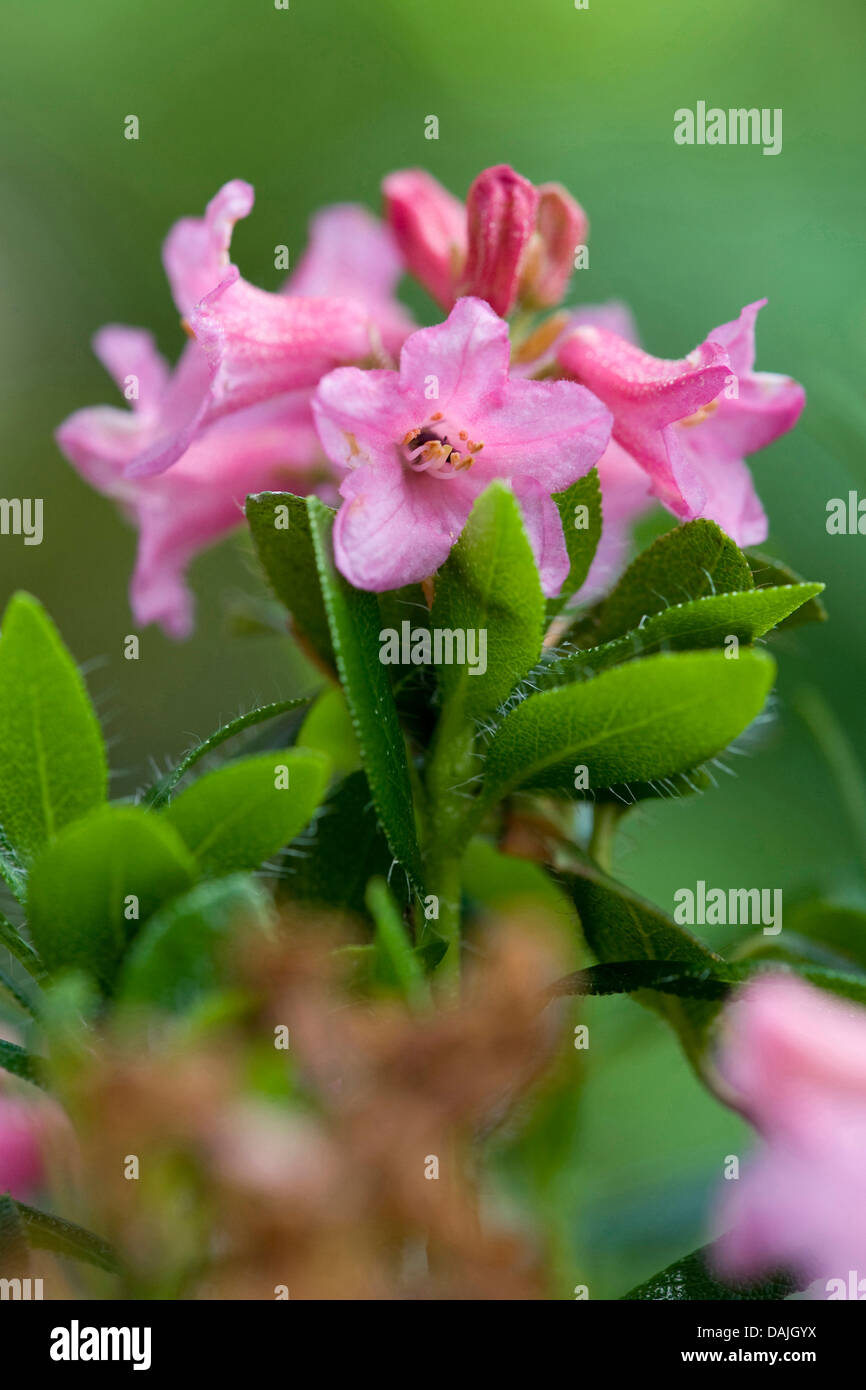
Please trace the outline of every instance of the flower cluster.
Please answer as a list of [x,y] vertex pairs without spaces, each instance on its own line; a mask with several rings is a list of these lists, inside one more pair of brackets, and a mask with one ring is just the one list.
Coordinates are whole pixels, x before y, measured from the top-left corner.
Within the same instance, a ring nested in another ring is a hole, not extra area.
[[[184,572],[195,553],[238,523],[247,493],[280,488],[341,502],[334,540],[337,565],[354,586],[380,592],[427,578],[442,564],[464,527],[475,500],[493,479],[506,479],[518,500],[546,594],[556,596],[569,568],[559,515],[551,498],[597,465],[603,494],[604,532],[582,598],[603,589],[622,562],[631,521],[656,498],[679,519],[713,518],[742,546],[764,539],[767,524],[744,458],[792,428],[804,404],[803,388],[789,378],[754,371],[756,301],[680,360],[659,360],[639,348],[629,313],[617,304],[558,311],[589,223],[580,205],[558,184],[535,186],[507,166],[495,166],[476,177],[464,206],[423,170],[395,172],[384,180],[385,222],[356,205],[333,205],[312,219],[308,249],[282,288],[271,293],[246,282],[229,258],[233,225],[252,210],[253,189],[237,179],[223,186],[201,218],[182,218],[169,233],[162,253],[171,290],[189,340],[171,370],[145,330],[110,325],[96,334],[95,350],[133,409],[105,406],[77,411],[57,431],[61,449],[86,479],[125,508],[139,528],[139,549],[130,598],[138,623],[158,622],[175,638],[189,634],[194,617]],[[413,274],[448,313],[446,321],[418,329],[394,293],[404,271]]]

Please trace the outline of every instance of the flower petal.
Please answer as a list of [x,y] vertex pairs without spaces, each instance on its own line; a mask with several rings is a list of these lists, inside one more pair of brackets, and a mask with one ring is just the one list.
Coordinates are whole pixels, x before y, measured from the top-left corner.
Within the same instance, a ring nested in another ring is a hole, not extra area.
[[507,379],[510,348],[507,326],[482,299],[463,298],[458,300],[445,322],[416,332],[406,341],[401,352],[399,377],[401,388],[418,402],[428,402],[431,410],[437,409],[446,413],[453,407],[469,423],[480,413],[486,396],[504,386]]
[[475,425],[484,444],[484,453],[478,455],[476,466],[493,469],[496,476],[509,477],[515,482],[525,472],[550,493],[563,489],[588,472],[600,459],[610,439],[612,420],[610,412],[590,391],[569,381],[529,381],[512,377],[505,388],[482,400],[482,408],[469,423]]
[[138,624],[157,622],[174,638],[188,637],[193,625],[193,602],[183,574],[193,555],[243,522],[243,501],[249,493],[272,489],[305,492],[312,480],[310,470],[318,467],[321,454],[310,410],[310,394],[304,391],[269,400],[218,423],[196,440],[173,469],[139,484],[134,509],[140,533],[137,559],[131,586],[131,604]]
[[376,592],[383,592],[425,579],[441,566],[464,527],[478,490],[469,480],[461,477],[447,482],[405,470],[396,457],[387,467],[361,467],[354,470],[341,485],[342,504],[335,523],[334,545],[337,567],[355,587]]
[[351,204],[338,204],[322,210],[311,221],[308,247],[296,269],[283,288],[283,293],[303,297],[333,297],[357,300],[366,307],[389,352],[395,355],[414,325],[411,315],[394,297],[395,288],[403,272],[403,264],[392,232],[362,206]]
[[383,181],[386,217],[407,268],[443,307],[449,308],[454,301],[456,280],[465,260],[467,243],[466,216],[464,205],[424,170],[410,169],[392,173]]
[[543,592],[548,598],[558,594],[568,574],[569,559],[564,537],[562,523],[557,507],[544,487],[532,478],[524,475],[512,478],[512,487],[521,509],[525,528],[536,560]]
[[355,468],[368,464],[379,464],[387,471],[398,456],[398,445],[408,432],[419,423],[398,382],[396,373],[383,370],[360,370],[356,368],[340,368],[326,375],[321,381],[313,401],[313,414],[324,451],[334,464],[346,468]]
[[513,307],[517,297],[521,269],[534,229],[539,200],[538,192],[531,183],[507,165],[497,165],[482,171],[473,182],[467,198],[468,248],[462,288],[464,294],[486,300],[496,313],[504,317]]
[[[169,375],[168,364],[158,351],[152,334],[144,329],[112,324],[101,328],[93,338],[93,349],[95,354],[137,412],[148,413],[156,411],[167,386]],[[127,383],[134,388],[134,394],[128,394]]]
[[172,227],[163,245],[163,263],[179,313],[187,317],[194,305],[217,286],[225,277],[230,265],[229,248],[235,223],[249,214],[254,204],[254,189],[243,180],[232,180],[223,186],[208,205],[203,218],[182,218]]
[[215,369],[211,416],[244,407],[278,393],[315,385],[323,374],[342,363],[366,357],[370,349],[368,322],[363,306],[354,300],[331,298],[302,298],[269,293],[237,279],[225,282],[203,300],[189,316],[192,329]]

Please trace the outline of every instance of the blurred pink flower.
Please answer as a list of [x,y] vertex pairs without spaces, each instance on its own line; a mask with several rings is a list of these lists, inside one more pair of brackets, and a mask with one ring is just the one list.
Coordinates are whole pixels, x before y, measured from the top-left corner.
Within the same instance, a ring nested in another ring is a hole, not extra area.
[[560,340],[557,359],[569,375],[589,388],[610,407],[614,416],[613,437],[650,476],[653,494],[681,520],[704,516],[714,519],[740,545],[756,544],[766,538],[766,519],[743,456],[764,446],[794,426],[805,401],[803,389],[789,378],[754,371],[754,321],[765,300],[745,307],[738,319],[717,329],[685,359],[672,361],[654,358],[626,339],[600,324],[583,324]]
[[564,294],[573,266],[575,249],[588,235],[588,221],[581,207],[559,183],[534,186],[506,164],[484,169],[472,183],[465,207],[424,170],[412,169],[393,172],[383,182],[386,216],[408,269],[443,307],[449,310],[460,295],[484,298],[499,315],[507,315],[519,299],[533,308],[557,304]]
[[716,1248],[721,1271],[735,1277],[781,1267],[793,1268],[807,1278],[847,1278],[851,1269],[866,1277],[866,1010],[786,975],[774,975],[748,985],[729,1007],[719,1067],[737,1105],[761,1133],[765,1145],[738,1180],[728,1182],[720,1210],[720,1226],[727,1231]]
[[0,1093],[0,1194],[8,1192],[15,1199],[24,1200],[33,1195],[43,1184],[45,1177],[44,1150],[60,1132],[67,1138],[68,1123],[56,1103],[44,1099],[29,1100]]
[[509,376],[509,338],[506,324],[480,299],[462,298],[443,324],[417,331],[403,344],[399,372],[338,369],[322,379],[313,406],[323,448],[333,463],[351,471],[339,489],[344,500],[334,529],[335,555],[340,570],[355,586],[379,592],[425,579],[443,563],[462,530],[476,498],[494,478],[508,479],[520,504],[547,595],[557,593],[567,572],[568,560],[559,516],[550,495],[586,473],[599,459],[609,440],[610,414],[589,392],[566,381],[537,382]]

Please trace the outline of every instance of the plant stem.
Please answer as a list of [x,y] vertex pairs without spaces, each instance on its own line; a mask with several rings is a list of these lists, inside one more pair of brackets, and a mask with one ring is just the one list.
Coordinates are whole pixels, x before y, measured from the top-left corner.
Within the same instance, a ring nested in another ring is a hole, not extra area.
[[459,709],[453,705],[444,708],[435,732],[428,763],[426,781],[428,797],[428,846],[425,858],[428,891],[437,896],[439,916],[433,929],[449,946],[436,972],[448,995],[455,996],[459,991],[462,861],[468,840],[466,831],[467,811],[467,785],[475,770],[474,747],[474,729],[463,717]]
[[593,823],[589,846],[589,853],[599,867],[608,874],[612,870],[613,850],[616,829],[619,818],[619,808],[612,802],[597,804],[593,813]]

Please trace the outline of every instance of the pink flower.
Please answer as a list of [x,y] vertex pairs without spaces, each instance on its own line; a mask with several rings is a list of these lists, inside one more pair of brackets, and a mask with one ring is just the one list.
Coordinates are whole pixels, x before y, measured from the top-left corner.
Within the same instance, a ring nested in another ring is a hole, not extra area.
[[537,188],[506,164],[482,170],[469,189],[466,208],[424,170],[402,170],[388,176],[382,183],[387,217],[407,267],[444,308],[450,308],[460,294],[486,299],[497,314],[507,315],[519,299],[533,308],[557,304],[565,291],[573,265],[575,248],[586,240],[589,225],[582,209],[559,184],[546,184]]
[[[364,359],[371,353],[371,322],[364,289],[354,296],[324,294],[299,296],[290,285],[279,295],[258,289],[242,278],[228,258],[233,224],[251,211],[254,195],[251,187],[238,179],[224,186],[207,207],[204,218],[183,218],[170,230],[163,249],[164,264],[179,312],[195,340],[196,373],[184,379],[184,391],[176,390],[171,414],[161,421],[152,444],[126,466],[129,477],[144,477],[162,471],[177,461],[202,429],[225,415],[280,394],[315,385],[323,374],[341,362]],[[332,222],[324,223],[326,247],[311,246],[303,271],[307,283],[322,285],[326,278],[323,262],[333,267],[340,262]],[[389,256],[394,275],[400,270],[383,228],[382,256]],[[369,251],[371,238],[368,231],[364,248]]]
[[95,351],[130,401],[131,412],[107,406],[78,411],[62,425],[57,436],[61,449],[89,482],[122,505],[139,528],[139,551],[130,593],[137,623],[159,622],[174,637],[186,637],[192,629],[193,606],[183,573],[196,552],[240,523],[246,494],[274,487],[306,492],[318,482],[324,463],[310,409],[311,387],[339,361],[365,356],[377,342],[396,353],[413,323],[392,295],[403,268],[390,232],[367,211],[349,204],[325,209],[312,221],[309,247],[280,294],[269,294],[241,281],[228,256],[233,226],[252,209],[253,189],[235,180],[215,195],[202,218],[181,219],[165,239],[164,262],[178,310],[200,336],[187,343],[175,368],[171,371],[144,330],[109,325],[95,337]]
[[610,414],[589,392],[566,381],[535,382],[509,376],[509,338],[506,324],[481,300],[460,299],[445,323],[415,332],[402,347],[399,372],[342,368],[322,380],[312,406],[322,444],[333,464],[351,470],[339,489],[343,498],[334,533],[336,561],[343,574],[358,587],[379,592],[425,579],[443,563],[463,528],[475,499],[494,478],[508,479],[519,502],[547,595],[559,591],[569,564],[559,517],[550,494],[563,489],[594,466],[609,441]]
[[602,532],[586,580],[568,607],[594,602],[609,591],[628,562],[633,523],[653,506],[648,477],[615,440],[611,440],[598,464],[599,481],[602,495]]
[[764,1147],[738,1180],[727,1183],[719,1223],[728,1230],[717,1247],[721,1270],[735,1276],[790,1266],[808,1278],[847,1278],[851,1269],[866,1277],[866,1011],[786,975],[776,975],[748,985],[728,1010],[726,1035],[719,1062],[722,1077],[732,1090],[737,1105],[762,1134]]
[[150,335],[142,330],[108,326],[97,335],[94,344],[97,355],[121,386],[131,374],[137,378],[140,391],[131,411],[105,406],[79,410],[57,430],[57,443],[79,472],[98,490],[118,501],[139,528],[139,547],[131,588],[131,605],[137,623],[159,622],[173,638],[188,637],[193,624],[193,603],[183,573],[195,553],[243,521],[243,504],[247,493],[273,488],[305,492],[312,486],[323,461],[312,419],[309,390],[287,393],[222,419],[200,434],[173,467],[158,476],[132,479],[125,474],[129,460],[139,456],[173,412],[173,397],[184,392],[183,376],[197,374],[201,360],[194,345],[189,345],[173,374],[156,350]]
[[310,222],[309,246],[281,292],[290,296],[311,298],[334,297],[359,303],[367,312],[371,334],[380,337],[387,352],[396,358],[404,340],[415,326],[412,316],[395,297],[395,289],[403,273],[403,263],[391,231],[363,207],[351,204],[339,204],[323,209]]
[[472,184],[467,199],[468,245],[462,292],[486,300],[495,313],[505,317],[516,302],[521,270],[538,214],[539,194],[532,184],[509,167],[503,165],[482,171]]
[[17,1200],[25,1200],[38,1190],[44,1179],[43,1145],[63,1113],[51,1103],[40,1101],[30,1101],[0,1094],[0,1193],[8,1193]]
[[743,458],[793,427],[805,402],[802,388],[789,378],[754,372],[754,320],[764,300],[745,307],[737,321],[722,326],[682,361],[657,360],[611,330],[597,325],[580,326],[560,343],[557,358],[567,373],[590,388],[614,412],[613,436],[649,474],[654,495],[681,520],[704,515],[715,520],[741,545],[757,544],[766,537],[766,519]]

